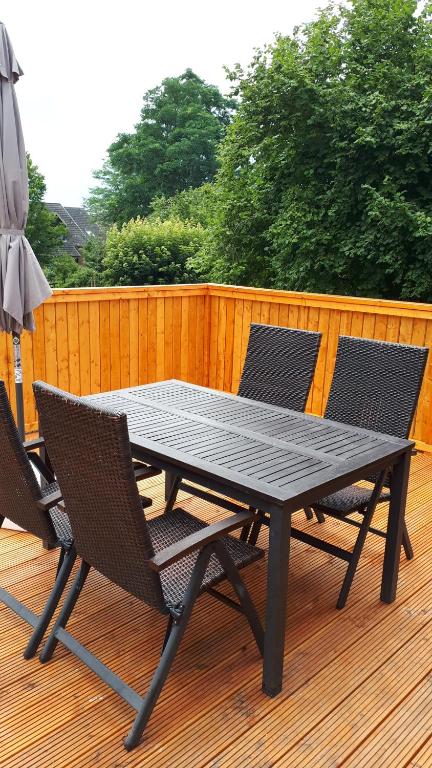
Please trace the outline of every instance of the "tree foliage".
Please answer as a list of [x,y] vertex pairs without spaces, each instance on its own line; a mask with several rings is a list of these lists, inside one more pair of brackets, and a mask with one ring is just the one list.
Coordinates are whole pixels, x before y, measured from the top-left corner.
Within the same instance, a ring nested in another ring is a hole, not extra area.
[[432,301],[432,42],[429,4],[422,8],[413,0],[354,0],[347,6],[330,5],[311,23],[296,29],[291,37],[278,37],[272,45],[257,54],[247,72],[238,68],[231,75],[242,101],[221,149],[221,165],[215,191],[217,214],[207,266],[213,279],[293,289]]
[[42,266],[48,265],[50,257],[57,247],[62,244],[64,237],[67,233],[66,229],[56,216],[47,209],[43,201],[46,190],[45,178],[27,154],[27,161],[29,185],[29,211],[26,229],[26,236],[30,243],[34,252]]
[[157,196],[163,195],[169,197],[182,190],[197,187],[213,178],[217,168],[216,149],[230,120],[234,101],[223,97],[218,88],[205,82],[189,69],[179,77],[166,78],[161,85],[146,92],[140,120],[132,134],[120,134],[108,150],[108,158],[102,169],[94,173],[99,185],[90,191],[88,203],[95,218],[100,222],[121,224],[137,216],[144,216],[148,213],[150,201]]
[[202,249],[204,230],[200,225],[173,219],[162,221],[158,219],[153,221],[137,218],[119,227],[115,225],[108,231],[105,246],[103,279],[106,285],[131,285],[184,283],[196,281],[196,274],[188,262]]
[[178,219],[200,225],[204,227],[210,227],[213,221],[214,197],[214,185],[210,183],[205,183],[199,187],[186,189],[171,197],[163,195],[158,196],[151,201],[150,206],[150,213],[147,218],[150,220],[158,219],[162,221],[170,219]]

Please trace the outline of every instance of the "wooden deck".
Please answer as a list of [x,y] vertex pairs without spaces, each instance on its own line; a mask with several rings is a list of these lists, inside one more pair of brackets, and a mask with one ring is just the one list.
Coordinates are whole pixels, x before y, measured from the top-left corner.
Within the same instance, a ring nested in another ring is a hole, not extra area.
[[[345,610],[334,609],[344,564],[294,541],[292,548],[284,691],[272,701],[261,693],[261,664],[243,618],[206,595],[200,600],[170,677],[146,733],[144,743],[128,755],[121,746],[133,716],[132,710],[61,646],[50,664],[42,667],[36,659],[25,663],[21,656],[30,629],[2,605],[0,609],[1,645],[0,649],[1,713],[0,767],[5,768],[249,768],[311,768],[345,766],[351,768],[424,768],[432,766],[432,455],[420,454],[413,461],[407,518],[416,556],[410,564],[402,558],[397,602],[389,606],[379,601],[383,540],[370,536]],[[74,633],[129,683],[144,691],[157,660],[165,621],[96,574],[92,573],[70,626]],[[55,553],[43,551],[39,542],[27,534],[0,531],[0,581],[36,610],[44,603],[55,563]],[[265,596],[265,561],[249,567],[245,578],[263,616]],[[352,539],[353,530],[328,519],[324,527],[333,541],[342,544]],[[215,508],[195,499],[184,499],[183,506],[212,520],[219,514]],[[154,512],[161,508],[163,487],[159,477],[142,488],[155,499]],[[266,546],[266,531],[262,532],[261,545]],[[384,508],[377,521],[386,519]]]

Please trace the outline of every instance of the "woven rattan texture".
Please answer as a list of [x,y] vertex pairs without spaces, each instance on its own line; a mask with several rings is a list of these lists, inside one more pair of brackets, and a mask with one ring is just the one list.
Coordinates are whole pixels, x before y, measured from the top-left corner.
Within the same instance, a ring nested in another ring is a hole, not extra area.
[[73,538],[70,522],[66,512],[56,505],[55,507],[51,508],[49,513],[53,523],[58,540],[67,547],[71,545]]
[[401,438],[406,438],[409,433],[418,399],[428,354],[428,348],[344,336],[340,336],[333,379],[324,417],[351,425],[389,434]]
[[[351,337],[341,336],[339,340],[335,368],[325,416],[334,420],[404,438],[408,437],[419,395],[428,354],[428,348]],[[342,516],[366,506],[372,492],[352,485],[319,501],[318,506],[329,509]],[[387,500],[390,494],[383,494],[379,501]],[[377,476],[370,476],[369,481],[376,482]]]
[[[160,516],[149,521],[149,529],[155,551],[157,552],[191,534],[207,527],[207,523],[177,507],[172,513]],[[195,551],[163,570],[161,576],[163,592],[168,605],[175,606],[183,599],[199,551]],[[264,555],[264,551],[230,536],[225,536],[221,540],[239,569],[258,559]],[[224,578],[224,571],[217,558],[213,555],[209,562],[202,585],[202,591]]]
[[77,551],[82,558],[111,580],[148,604],[166,613],[159,576],[148,567],[148,560],[154,554],[133,471],[126,417],[87,404],[75,397],[42,383],[35,383],[34,388],[40,421],[49,454],[60,485],[73,532]]
[[[349,486],[341,490],[325,497],[320,500],[317,505],[324,510],[328,509],[337,514],[344,516],[352,512],[366,507],[372,495],[372,489],[364,488],[357,486]],[[383,492],[378,499],[381,502],[389,500],[390,496],[390,492]]]
[[10,406],[4,382],[0,380],[0,515],[8,518],[21,527],[52,545],[56,543],[57,537],[53,526],[49,517],[37,508],[36,501],[41,498],[41,491],[30,463],[19,436]]
[[304,411],[316,364],[321,337],[319,333],[267,325],[251,324],[247,352],[238,394],[244,397],[299,411]]

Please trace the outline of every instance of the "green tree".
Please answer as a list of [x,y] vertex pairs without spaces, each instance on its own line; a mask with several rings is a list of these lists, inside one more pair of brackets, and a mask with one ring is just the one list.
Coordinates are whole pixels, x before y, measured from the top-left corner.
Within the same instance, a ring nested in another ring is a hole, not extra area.
[[213,207],[214,185],[210,183],[206,183],[198,187],[186,189],[171,197],[161,195],[154,198],[150,203],[150,213],[147,217],[148,220],[160,219],[164,221],[170,219],[178,219],[201,225],[206,228],[211,226],[213,219]]
[[150,201],[157,196],[162,195],[170,197],[182,190],[197,187],[213,178],[217,169],[216,151],[231,117],[235,102],[222,96],[218,88],[205,82],[189,69],[179,77],[166,78],[159,86],[146,92],[140,120],[133,133],[120,135],[108,150],[108,158],[102,169],[94,173],[99,185],[90,191],[88,205],[96,220],[103,223],[123,223],[136,216],[144,216],[148,213]]
[[67,233],[66,229],[59,219],[48,210],[42,200],[46,191],[45,178],[27,154],[27,161],[29,184],[29,211],[26,229],[26,235],[34,252],[42,266],[46,266],[50,262],[50,257],[57,247],[62,244],[64,238]]
[[107,233],[103,263],[104,267],[103,279],[106,285],[129,285],[182,283],[195,282],[198,276],[188,262],[203,248],[204,232],[202,226],[173,219],[162,221],[158,219],[151,221],[144,219],[133,219],[120,227],[114,225]]
[[291,37],[278,37],[273,44],[257,54],[247,72],[239,68],[231,74],[241,104],[221,149],[221,167],[216,184],[216,217],[207,264],[213,279],[293,289],[432,301],[432,40],[430,20],[431,5],[422,6],[414,0],[354,0],[347,6],[333,5],[320,12],[316,20],[295,30]]

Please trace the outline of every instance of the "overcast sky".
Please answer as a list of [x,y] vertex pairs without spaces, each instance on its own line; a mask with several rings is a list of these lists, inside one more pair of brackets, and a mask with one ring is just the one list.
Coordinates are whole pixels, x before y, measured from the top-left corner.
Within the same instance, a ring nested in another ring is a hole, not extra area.
[[180,75],[188,66],[208,82],[216,84],[226,93],[229,87],[224,74],[223,65],[231,66],[238,62],[245,65],[251,60],[254,48],[270,42],[276,32],[290,33],[294,25],[313,18],[316,8],[326,4],[321,0],[300,0],[293,2],[278,0],[219,0],[211,4],[201,0],[168,0],[147,2],[136,0],[76,0],[72,3],[56,0],[6,0],[2,4],[2,20],[7,28],[24,74],[16,86],[27,149],[47,179],[47,201],[79,206],[92,184],[92,171],[101,165],[107,148],[119,132],[130,131],[138,120],[144,92],[159,83],[164,77]]

